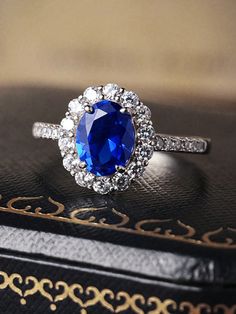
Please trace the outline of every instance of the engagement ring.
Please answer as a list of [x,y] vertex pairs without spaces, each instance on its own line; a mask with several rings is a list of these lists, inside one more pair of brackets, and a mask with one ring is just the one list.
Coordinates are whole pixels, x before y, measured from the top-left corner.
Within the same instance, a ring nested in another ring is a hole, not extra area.
[[81,96],[69,102],[68,109],[60,125],[41,122],[35,122],[33,126],[33,136],[36,138],[43,138],[57,140],[63,159],[63,164],[66,170],[70,172],[78,185],[92,189],[98,193],[105,194],[115,190],[122,191],[126,190],[134,180],[139,179],[143,174],[154,151],[199,153],[203,153],[207,152],[209,144],[209,139],[197,137],[164,135],[155,132],[151,119],[151,112],[149,108],[141,102],[135,93],[124,89],[115,84],[110,83],[104,86],[92,87],[87,88]]

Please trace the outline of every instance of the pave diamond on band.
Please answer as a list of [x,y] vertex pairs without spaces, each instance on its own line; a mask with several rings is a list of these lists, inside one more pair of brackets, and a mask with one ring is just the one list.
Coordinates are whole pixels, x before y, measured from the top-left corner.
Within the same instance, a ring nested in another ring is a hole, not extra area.
[[[155,151],[175,152],[194,153],[206,153],[209,148],[209,140],[201,137],[178,136],[162,134],[156,134],[154,138],[155,143],[154,148]],[[33,126],[33,136],[36,138],[40,138],[58,140],[60,135],[60,131],[62,131],[62,127],[59,125],[40,122],[35,122]]]
[[155,151],[175,152],[196,153],[205,153],[208,151],[210,142],[208,139],[197,137],[177,136],[160,134],[156,134],[155,138],[156,142],[154,147]]
[[57,140],[59,139],[60,129],[61,131],[61,126],[59,125],[47,123],[39,122],[35,122],[33,126],[32,133],[35,138],[41,138]]
[[157,133],[154,128],[151,119],[151,112],[149,108],[140,101],[136,93],[121,88],[116,84],[110,83],[104,86],[88,87],[81,96],[69,102],[68,109],[60,124],[54,124],[39,122],[34,122],[32,133],[35,138],[41,138],[57,140],[63,161],[63,166],[73,176],[78,185],[92,189],[96,192],[102,194],[106,194],[116,190],[123,191],[127,189],[133,181],[138,180],[143,174],[154,151],[197,153],[207,153],[209,146],[209,140],[204,138],[196,137],[168,135]]

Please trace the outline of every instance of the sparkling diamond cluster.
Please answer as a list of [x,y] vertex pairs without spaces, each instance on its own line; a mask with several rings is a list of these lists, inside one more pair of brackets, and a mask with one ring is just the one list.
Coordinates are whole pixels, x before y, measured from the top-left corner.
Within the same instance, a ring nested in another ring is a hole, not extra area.
[[[154,138],[155,132],[150,119],[151,115],[149,108],[142,103],[134,92],[125,90],[117,85],[111,83],[104,86],[88,87],[83,94],[76,99],[70,101],[65,118],[61,122],[58,144],[63,158],[63,164],[66,170],[70,172],[75,178],[76,183],[81,186],[89,188],[101,194],[106,194],[114,190],[122,191],[127,189],[131,183],[142,175],[153,153],[155,143]],[[101,143],[102,136],[108,137],[107,142]],[[110,120],[109,128],[102,124]],[[105,165],[107,169],[101,168]],[[114,120],[114,126],[111,124]],[[96,156],[92,155],[96,152]]]
[[205,139],[197,137],[175,136],[169,136],[171,135],[166,136],[162,134],[158,134],[160,135],[156,135],[154,140],[155,142],[155,150],[158,151],[177,152],[198,153],[202,153],[206,152],[208,146],[208,142],[207,139]]
[[37,138],[54,139],[55,140],[59,139],[60,130],[60,126],[55,127],[55,125],[53,124],[36,122],[33,126],[33,135],[36,139]]

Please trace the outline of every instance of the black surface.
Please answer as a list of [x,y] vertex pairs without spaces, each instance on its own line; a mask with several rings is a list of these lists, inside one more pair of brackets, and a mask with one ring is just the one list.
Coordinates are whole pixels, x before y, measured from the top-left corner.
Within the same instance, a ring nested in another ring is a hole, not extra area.
[[[59,123],[63,117],[69,100],[79,95],[79,91],[42,88],[18,88],[1,88],[0,93],[0,152],[1,156],[0,167],[1,178],[0,189],[4,203],[16,196],[49,196],[65,205],[68,212],[74,208],[103,207],[102,214],[112,221],[111,208],[115,207],[130,217],[130,225],[144,219],[172,219],[173,221],[162,224],[162,233],[170,227],[181,234],[183,230],[175,225],[178,219],[191,226],[198,232],[191,237],[196,240],[209,231],[225,228],[212,239],[216,245],[193,244],[189,242],[146,236],[119,231],[71,224],[0,212],[1,224],[91,239],[118,244],[123,246],[140,248],[173,253],[178,263],[178,256],[184,257],[185,261],[177,274],[172,273],[171,265],[164,267],[163,274],[159,272],[158,277],[177,283],[188,282],[188,284],[206,285],[216,283],[221,287],[231,287],[236,285],[236,249],[229,245],[222,246],[229,236],[236,245],[236,232],[227,230],[228,227],[236,228],[236,148],[235,144],[236,132],[236,109],[232,106],[227,108],[210,106],[203,108],[197,106],[179,107],[151,104],[152,118],[157,131],[161,133],[195,135],[209,137],[213,140],[210,155],[177,154],[159,153],[155,155],[143,179],[138,183],[134,183],[128,191],[105,196],[98,195],[94,192],[78,187],[68,172],[63,168],[60,154],[56,142],[33,139],[31,133],[32,124],[36,121]],[[194,259],[193,275],[189,274],[190,268],[186,266],[190,257]],[[39,202],[42,208],[50,208],[46,199]],[[210,274],[203,270],[208,269],[212,265],[213,269]]]
[[[53,282],[51,287],[45,284],[44,289],[53,299],[39,293],[31,295],[25,296],[26,304],[22,306],[19,303],[21,296],[10,289],[1,291],[0,308],[1,313],[29,313],[27,314],[36,313],[53,313],[50,309],[51,304],[55,304],[57,308],[56,313],[100,314],[117,313],[116,310],[121,304],[128,304],[127,308],[118,312],[128,314],[152,314],[161,313],[161,308],[165,314],[203,314],[207,313],[222,314],[230,314],[235,312],[235,289],[231,287],[223,288],[216,285],[210,289],[207,287],[192,287],[159,281],[141,280],[137,277],[123,276],[117,276],[109,272],[92,272],[87,268],[81,267],[77,267],[73,269],[69,267],[64,268],[49,264],[42,264],[36,260],[27,261],[23,259],[19,260],[12,258],[6,258],[1,256],[1,266],[8,275],[13,273],[21,274],[24,283],[15,280],[15,285],[24,293],[33,287],[32,283],[26,285],[25,280],[28,276],[33,276],[39,281],[46,278]],[[108,304],[112,305],[113,309],[106,308],[103,302],[96,301],[91,306],[85,307],[87,312],[81,312],[82,306],[76,302],[73,302],[74,298],[66,297],[53,302],[56,296],[64,293],[63,286],[56,290],[55,283],[61,280],[70,286],[76,283],[80,284],[84,289],[81,294],[77,288],[75,295],[85,303],[90,299],[94,300],[98,296],[99,301],[101,298],[100,292],[106,291],[105,298]],[[90,293],[85,292],[88,287],[96,287],[98,294]],[[127,296],[119,298],[119,293],[125,292]],[[114,298],[110,296],[107,288],[114,293]],[[155,301],[152,302],[148,301],[154,297]]]

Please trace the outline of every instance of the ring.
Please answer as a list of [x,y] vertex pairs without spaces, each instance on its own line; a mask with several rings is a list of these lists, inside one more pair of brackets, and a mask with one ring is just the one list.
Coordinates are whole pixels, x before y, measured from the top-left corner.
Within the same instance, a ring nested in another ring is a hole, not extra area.
[[43,138],[57,140],[63,159],[64,168],[74,176],[77,184],[83,187],[91,188],[96,192],[102,194],[106,194],[116,190],[123,191],[127,189],[133,181],[137,180],[142,176],[147,165],[152,156],[154,151],[200,153],[207,153],[210,141],[208,139],[197,137],[164,135],[155,132],[151,119],[151,112],[149,108],[140,101],[136,93],[124,89],[115,84],[110,83],[104,86],[88,87],[81,96],[69,102],[68,109],[60,124],[52,124],[40,122],[34,122],[32,133],[35,138]]

